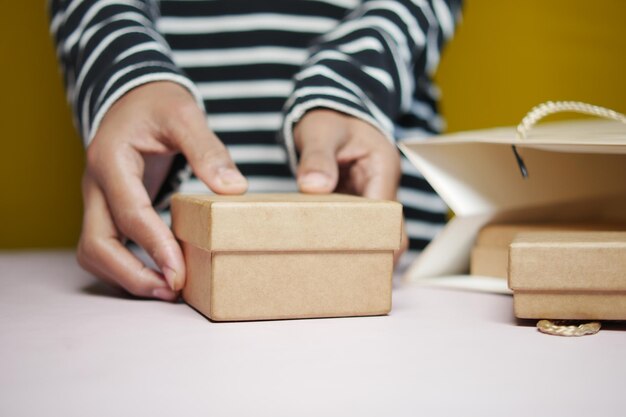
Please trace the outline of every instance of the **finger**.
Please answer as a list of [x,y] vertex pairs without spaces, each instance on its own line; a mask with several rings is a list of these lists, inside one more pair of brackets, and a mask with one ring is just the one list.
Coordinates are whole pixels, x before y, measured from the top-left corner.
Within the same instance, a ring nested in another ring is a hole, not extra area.
[[170,289],[162,276],[146,266],[121,243],[105,200],[103,193],[91,179],[85,178],[83,182],[84,210],[83,227],[78,248],[77,259],[81,266],[106,281],[122,287],[134,295],[142,297],[155,298],[172,301],[178,298],[178,294]]
[[365,183],[363,194],[364,197],[373,199],[392,200],[396,200],[398,187],[398,176],[395,170],[390,167],[380,167],[372,173],[368,175],[368,179]]
[[143,160],[138,151],[129,146],[110,149],[100,149],[103,159],[108,162],[104,168],[94,169],[100,186],[116,227],[126,236],[145,249],[163,273],[167,282],[172,290],[177,291],[183,287],[185,278],[185,266],[182,252],[171,231],[160,218],[153,208],[150,199],[143,183]]
[[365,186],[363,196],[375,199],[396,200],[401,174],[401,163],[399,154],[397,148],[389,142],[380,140],[378,143],[380,147],[372,152],[369,167],[371,171],[370,179]]
[[303,192],[308,193],[331,193],[336,187],[339,175],[338,168],[333,149],[325,148],[320,145],[315,145],[310,140],[311,145],[305,145],[302,151],[297,174],[297,181],[299,189]]
[[347,123],[344,117],[338,116],[331,111],[319,110],[303,118],[294,131],[294,136],[296,144],[300,151],[300,157],[297,175],[297,180],[300,191],[308,193],[328,193],[334,191],[337,185],[339,176],[339,169],[336,155],[339,149],[347,140]]
[[204,114],[195,104],[191,103],[180,108],[171,119],[166,129],[166,136],[174,142],[173,146],[182,151],[197,177],[201,180],[213,191],[220,194],[241,194],[247,190],[248,184],[245,178],[240,172],[232,160],[226,148],[216,135],[209,129]]
[[360,136],[351,141],[341,149],[337,156],[340,163],[349,166],[349,172],[347,179],[358,195],[373,199],[396,200],[401,172],[399,155],[395,149],[385,138],[375,141],[368,137]]

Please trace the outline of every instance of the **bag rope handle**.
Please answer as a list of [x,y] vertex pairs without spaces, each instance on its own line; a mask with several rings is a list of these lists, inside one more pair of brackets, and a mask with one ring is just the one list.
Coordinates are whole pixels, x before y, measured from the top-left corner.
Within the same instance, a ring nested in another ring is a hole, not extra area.
[[[619,122],[626,124],[626,115],[607,108],[578,101],[549,101],[540,104],[534,107],[529,111],[516,128],[518,141],[527,139],[528,132],[542,119],[549,115],[564,112],[571,112],[595,116]],[[512,149],[521,174],[525,180],[528,176],[528,171],[522,158],[519,153],[515,144],[513,144]]]
[[532,108],[525,116],[517,127],[517,135],[518,139],[526,139],[530,129],[546,116],[557,113],[566,112],[570,112],[584,114],[621,122],[626,124],[626,115],[610,109],[603,107],[582,102],[574,101],[548,101]]

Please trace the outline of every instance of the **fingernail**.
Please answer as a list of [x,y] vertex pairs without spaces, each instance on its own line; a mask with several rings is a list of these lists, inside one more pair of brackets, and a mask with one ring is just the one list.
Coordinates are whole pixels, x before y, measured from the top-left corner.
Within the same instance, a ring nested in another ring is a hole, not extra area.
[[152,294],[154,298],[157,298],[163,300],[170,301],[176,298],[176,294],[168,288],[162,287],[153,290]]
[[176,271],[166,266],[164,267],[163,268],[163,273],[165,277],[165,279],[172,291],[176,291],[176,281],[177,275]]
[[330,183],[330,178],[326,174],[319,172],[310,172],[305,175],[298,181],[301,186],[313,188],[326,188]]
[[246,180],[240,172],[234,169],[227,168],[227,169],[222,170],[219,174],[220,181],[227,186],[234,185],[238,185],[245,184]]

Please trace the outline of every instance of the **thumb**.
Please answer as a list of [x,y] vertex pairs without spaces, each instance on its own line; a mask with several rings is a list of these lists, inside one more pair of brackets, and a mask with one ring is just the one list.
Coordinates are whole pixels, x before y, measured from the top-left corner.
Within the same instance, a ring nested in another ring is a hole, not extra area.
[[308,193],[330,193],[336,188],[339,174],[334,149],[327,147],[321,146],[318,141],[312,140],[302,148],[299,167],[297,173],[297,181],[299,189],[303,192]]
[[237,168],[224,145],[216,135],[211,131],[201,110],[197,106],[186,112],[185,117],[180,117],[175,119],[169,133],[176,146],[185,156],[196,176],[201,180],[213,191],[219,194],[241,194],[247,190],[247,181]]
[[297,181],[300,191],[307,193],[329,193],[334,191],[337,186],[339,175],[337,156],[338,149],[345,143],[345,128],[338,124],[338,118],[321,111],[315,111],[306,116],[298,124],[294,132],[294,139],[300,151],[300,158],[297,173]]

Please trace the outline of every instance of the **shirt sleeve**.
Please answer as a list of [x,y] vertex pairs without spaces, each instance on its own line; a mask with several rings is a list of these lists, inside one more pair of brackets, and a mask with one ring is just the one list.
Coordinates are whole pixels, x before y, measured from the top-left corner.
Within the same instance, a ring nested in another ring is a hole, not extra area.
[[430,84],[430,79],[438,65],[440,52],[446,41],[452,37],[456,23],[460,17],[460,0],[365,0],[342,20],[334,29],[324,35],[312,46],[307,60],[295,77],[295,88],[285,106],[285,116],[281,135],[288,152],[291,168],[295,172],[297,157],[293,139],[293,127],[306,112],[314,108],[330,108],[359,118],[375,126],[390,139],[394,140],[394,121],[411,107],[416,89]]
[[201,97],[194,85],[173,62],[170,49],[163,37],[156,31],[155,24],[159,11],[155,1],[147,0],[49,0],[50,29],[55,41],[57,55],[64,78],[68,100],[72,105],[75,123],[86,145],[92,140],[103,117],[116,100],[135,87],[152,81],[174,81],[187,88],[194,96],[200,107],[204,109]]

